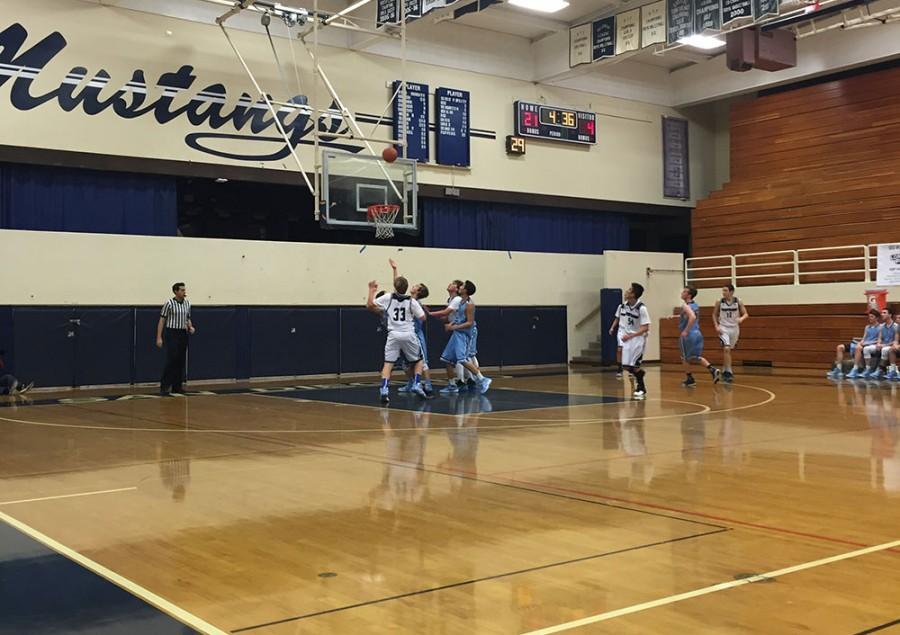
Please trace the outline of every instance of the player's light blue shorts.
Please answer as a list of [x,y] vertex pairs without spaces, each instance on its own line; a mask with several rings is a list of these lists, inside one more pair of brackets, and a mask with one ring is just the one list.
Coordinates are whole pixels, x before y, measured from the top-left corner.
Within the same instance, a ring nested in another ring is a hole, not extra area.
[[680,337],[680,346],[682,359],[689,360],[698,358],[702,356],[704,345],[704,339],[702,333],[698,331],[692,331],[685,337]]
[[453,331],[449,340],[441,356],[441,360],[448,364],[456,364],[467,360],[469,347],[469,334],[462,331]]
[[469,340],[467,354],[467,359],[471,359],[477,356],[477,341],[478,333],[477,326],[472,326],[469,336]]

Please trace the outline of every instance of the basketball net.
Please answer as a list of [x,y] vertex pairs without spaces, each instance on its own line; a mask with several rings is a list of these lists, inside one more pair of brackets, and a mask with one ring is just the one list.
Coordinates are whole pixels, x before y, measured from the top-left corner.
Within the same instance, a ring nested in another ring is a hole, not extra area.
[[375,237],[379,239],[385,239],[394,237],[393,226],[400,209],[400,205],[388,204],[376,204],[368,207],[368,220],[375,225]]

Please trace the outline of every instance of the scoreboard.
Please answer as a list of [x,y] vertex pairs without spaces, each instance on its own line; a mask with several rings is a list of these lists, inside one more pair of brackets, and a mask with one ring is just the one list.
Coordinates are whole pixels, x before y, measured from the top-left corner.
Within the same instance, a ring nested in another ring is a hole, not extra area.
[[515,101],[514,109],[515,135],[565,142],[584,144],[596,144],[596,113],[574,110],[521,101]]

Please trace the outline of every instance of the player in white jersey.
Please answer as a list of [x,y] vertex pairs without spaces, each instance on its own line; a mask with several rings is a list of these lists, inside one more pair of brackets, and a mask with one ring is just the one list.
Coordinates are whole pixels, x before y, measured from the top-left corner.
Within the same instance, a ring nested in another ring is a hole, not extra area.
[[621,336],[622,348],[622,365],[634,378],[636,386],[632,396],[636,399],[644,399],[646,395],[646,388],[644,382],[645,371],[640,368],[651,323],[649,313],[645,305],[639,301],[644,291],[643,286],[637,283],[633,283],[624,293],[625,302],[619,310],[619,328],[624,330]]
[[[423,387],[426,395],[430,395],[432,391],[427,345],[424,327],[424,322],[420,320],[415,320],[414,323],[416,334],[420,342],[422,353],[422,362],[423,366],[422,373],[424,378]],[[423,283],[413,284],[409,291],[409,295],[421,304],[429,295],[428,287]],[[405,370],[408,377],[408,381],[406,385],[400,388],[397,392],[404,393],[408,393],[412,391],[414,382],[413,373],[413,368],[409,365]],[[392,269],[392,279],[396,280],[399,276],[397,264],[393,259],[389,259],[389,263]]]
[[740,326],[749,316],[746,307],[734,294],[734,286],[729,283],[722,288],[722,298],[713,306],[712,318],[723,348],[723,380],[727,383],[733,383],[732,359],[731,351],[736,347],[740,333]]
[[386,317],[388,333],[385,348],[384,364],[382,370],[382,381],[380,391],[381,402],[386,405],[389,401],[389,383],[394,364],[403,356],[407,362],[414,364],[414,381],[412,390],[421,396],[426,397],[420,381],[423,366],[420,341],[415,331],[414,320],[424,320],[426,316],[421,306],[417,301],[406,294],[409,284],[405,277],[397,277],[394,281],[394,293],[375,298],[378,285],[376,281],[369,282],[369,290],[366,307],[373,312]]

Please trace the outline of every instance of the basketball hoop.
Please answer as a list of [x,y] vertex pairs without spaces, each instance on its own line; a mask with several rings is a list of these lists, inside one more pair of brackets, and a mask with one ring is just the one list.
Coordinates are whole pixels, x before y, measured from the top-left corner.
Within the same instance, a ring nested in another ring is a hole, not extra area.
[[367,216],[369,221],[375,225],[375,237],[379,239],[385,239],[394,237],[393,226],[401,206],[393,204],[376,204],[369,206]]

